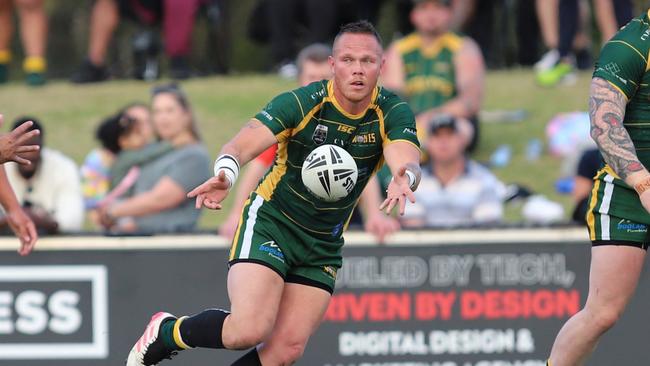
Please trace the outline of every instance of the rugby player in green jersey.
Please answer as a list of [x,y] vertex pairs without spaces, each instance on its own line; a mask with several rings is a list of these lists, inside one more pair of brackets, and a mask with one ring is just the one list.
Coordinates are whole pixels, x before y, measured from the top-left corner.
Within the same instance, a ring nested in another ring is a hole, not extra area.
[[559,332],[552,349],[547,365],[558,366],[572,366],[584,364],[602,335],[615,324],[635,291],[650,241],[647,230],[650,223],[650,174],[647,168],[650,163],[650,65],[648,59],[650,48],[650,13],[646,13],[629,22],[605,45],[596,64],[591,85],[589,104],[591,124],[591,135],[598,145],[604,160],[603,168],[596,174],[590,198],[587,219],[592,248],[589,293],[584,308],[570,319]]
[[[196,198],[197,206],[218,209],[235,181],[240,167],[277,141],[278,147],[276,161],[245,205],[230,253],[227,286],[231,305],[230,312],[211,308],[190,317],[177,317],[163,312],[154,315],[142,336],[132,349],[127,361],[128,366],[153,365],[181,350],[196,347],[239,350],[253,348],[233,365],[289,365],[299,359],[310,336],[317,328],[327,308],[341,263],[342,233],[362,191],[369,179],[385,160],[394,176],[387,190],[387,197],[380,207],[390,213],[395,206],[402,214],[407,199],[414,201],[413,192],[420,181],[419,152],[414,117],[408,105],[392,93],[376,85],[384,62],[381,40],[373,26],[364,20],[343,26],[333,43],[333,54],[330,60],[334,79],[319,81],[277,96],[224,146],[215,164],[217,174],[188,195]],[[326,202],[311,195],[301,181],[301,168],[304,160],[313,149],[325,143],[338,145],[350,153],[357,164],[359,176],[356,185],[348,196],[336,202]]]

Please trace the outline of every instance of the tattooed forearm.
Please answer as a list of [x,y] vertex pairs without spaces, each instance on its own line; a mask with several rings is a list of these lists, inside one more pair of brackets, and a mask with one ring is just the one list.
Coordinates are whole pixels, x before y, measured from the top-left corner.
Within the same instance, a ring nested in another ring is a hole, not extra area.
[[625,113],[626,101],[625,96],[607,81],[600,78],[593,78],[591,86],[589,104],[589,109],[591,125],[591,136],[597,144],[606,163],[624,180],[631,174],[645,169],[638,159],[633,142],[623,124],[623,120]]

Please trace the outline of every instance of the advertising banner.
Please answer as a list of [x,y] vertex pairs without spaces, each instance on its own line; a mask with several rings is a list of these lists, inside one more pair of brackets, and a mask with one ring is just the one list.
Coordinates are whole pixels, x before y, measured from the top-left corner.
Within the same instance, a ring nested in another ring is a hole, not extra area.
[[[304,357],[296,364],[314,366],[543,366],[556,334],[565,321],[580,309],[587,296],[590,249],[589,243],[569,244],[538,243],[468,244],[458,245],[347,246],[343,268],[338,273],[337,288],[322,325],[309,342]],[[167,245],[158,249],[66,250],[38,251],[23,259],[12,252],[0,251],[0,366],[53,365],[121,365],[152,314],[162,310],[181,315],[190,314],[212,307],[228,307],[226,284],[227,249],[221,248],[166,249]],[[649,321],[646,307],[650,302],[649,275],[644,271],[638,292],[619,324],[605,336],[589,365],[646,365],[650,355],[646,345]],[[170,365],[228,365],[242,353],[210,350],[195,350],[180,354]]]

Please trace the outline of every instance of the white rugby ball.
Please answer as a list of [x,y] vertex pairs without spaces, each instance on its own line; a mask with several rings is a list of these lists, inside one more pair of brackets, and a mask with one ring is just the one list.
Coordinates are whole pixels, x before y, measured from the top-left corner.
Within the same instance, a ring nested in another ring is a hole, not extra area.
[[319,146],[310,153],[305,160],[302,167],[302,179],[303,183],[308,190],[317,197],[328,202],[335,202],[347,196],[353,189],[356,184],[358,176],[358,171],[356,163],[353,157],[345,150],[338,146],[332,144]]

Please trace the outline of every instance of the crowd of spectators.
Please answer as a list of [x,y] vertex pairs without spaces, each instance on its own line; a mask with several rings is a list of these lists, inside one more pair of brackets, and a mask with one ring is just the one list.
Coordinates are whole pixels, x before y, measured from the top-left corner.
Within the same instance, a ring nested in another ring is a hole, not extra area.
[[[386,217],[371,209],[381,202],[381,193],[391,178],[386,168],[370,183],[351,222],[361,224],[380,240],[401,227],[441,227],[495,224],[503,219],[506,185],[495,177],[488,168],[471,157],[480,140],[480,120],[486,68],[490,66],[491,42],[474,28],[486,20],[476,16],[488,4],[510,6],[495,0],[395,0],[396,38],[387,48],[381,84],[402,96],[414,111],[422,148],[423,176],[415,204],[408,204],[404,218]],[[32,143],[44,148],[28,154],[31,165],[7,164],[7,176],[22,206],[42,234],[80,231],[84,224],[84,211],[94,229],[119,235],[194,231],[200,213],[185,195],[210,175],[210,158],[202,144],[190,101],[178,84],[154,87],[149,103],[133,103],[100,121],[95,134],[100,146],[89,153],[79,170],[70,158],[43,145],[45,134],[37,118],[27,117],[16,119],[15,127],[27,120],[35,121],[32,128],[42,130]],[[169,57],[169,76],[178,80],[194,76],[190,62],[191,35],[198,10],[219,5],[216,0],[97,0],[92,4],[87,55],[72,78],[75,83],[103,82],[111,77],[107,57],[113,35],[122,19],[129,19],[140,27],[133,44],[142,59],[136,59],[133,77],[150,81],[161,76],[156,59],[159,48]],[[270,44],[271,69],[285,76],[297,76],[299,86],[330,77],[329,45],[340,23],[360,18],[377,20],[384,1],[337,1],[257,0],[247,32],[257,42]],[[538,84],[551,87],[571,79],[573,69],[589,65],[590,38],[586,35],[584,2],[579,0],[521,0],[516,10],[533,16],[545,49],[520,48],[522,63],[535,63]],[[13,6],[18,10],[25,57],[23,67],[28,85],[42,85],[46,80],[45,44],[47,23],[42,0],[0,0],[0,83],[8,81]],[[253,161],[238,185],[234,205],[218,232],[225,237],[233,237],[244,200],[274,161],[276,149],[272,148]],[[603,41],[632,17],[631,1],[596,0],[593,5]],[[574,184],[575,220],[580,221],[599,157],[595,151],[584,154]],[[154,29],[162,28],[162,43]],[[0,221],[6,232],[8,223]]]

